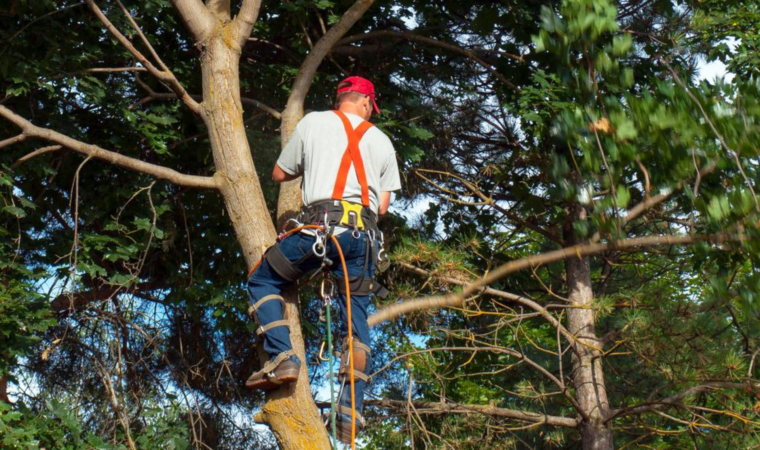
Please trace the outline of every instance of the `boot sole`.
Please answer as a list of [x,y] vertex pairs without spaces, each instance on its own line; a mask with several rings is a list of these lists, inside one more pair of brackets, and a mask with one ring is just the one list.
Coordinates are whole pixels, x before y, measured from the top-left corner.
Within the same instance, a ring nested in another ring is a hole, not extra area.
[[298,379],[299,369],[295,368],[282,371],[284,372],[276,377],[281,383],[280,384],[274,383],[267,377],[265,377],[255,381],[247,381],[245,385],[247,388],[267,390],[272,390],[294,382]]

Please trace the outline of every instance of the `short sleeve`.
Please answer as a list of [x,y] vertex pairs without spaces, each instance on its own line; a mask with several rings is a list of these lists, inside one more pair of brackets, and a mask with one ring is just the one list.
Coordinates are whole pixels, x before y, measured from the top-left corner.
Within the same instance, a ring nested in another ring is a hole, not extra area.
[[304,145],[303,140],[298,130],[297,126],[290,139],[282,151],[278,160],[277,159],[277,164],[282,170],[290,175],[299,175],[303,173],[304,163]]
[[389,141],[390,151],[386,153],[387,155],[385,164],[383,164],[380,176],[380,192],[387,192],[401,190],[401,184],[395,151]]

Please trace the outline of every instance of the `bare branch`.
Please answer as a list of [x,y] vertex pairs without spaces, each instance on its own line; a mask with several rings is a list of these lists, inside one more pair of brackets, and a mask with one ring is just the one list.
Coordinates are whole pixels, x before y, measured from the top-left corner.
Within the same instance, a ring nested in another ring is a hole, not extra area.
[[[580,423],[580,419],[546,415],[538,413],[501,408],[489,405],[476,405],[446,402],[430,402],[414,401],[412,403],[415,408],[417,413],[430,415],[459,414],[481,414],[489,416],[511,419],[529,423],[542,424],[571,428],[577,428]],[[366,403],[378,407],[396,410],[405,410],[409,407],[407,401],[391,400],[384,399],[382,400],[370,400]]]
[[[148,96],[130,106],[131,109],[135,107],[148,103],[154,100],[172,100],[177,99],[177,95],[174,93],[157,93],[141,80],[137,77],[137,81],[140,86],[148,92]],[[267,113],[278,120],[281,120],[281,113],[275,109],[255,99],[243,97],[240,102],[245,105],[254,107]],[[198,101],[202,101],[202,96],[195,94],[191,94],[190,97]]]
[[0,141],[0,149],[23,141],[28,137],[27,135],[22,133],[14,137],[6,139],[2,141]]
[[689,244],[701,241],[717,243],[738,239],[740,237],[731,237],[726,234],[713,234],[715,235],[687,236],[653,236],[628,239],[606,243],[599,243],[581,244],[509,262],[495,269],[485,276],[477,281],[465,286],[461,293],[438,296],[430,296],[395,304],[385,307],[369,318],[369,325],[374,326],[385,321],[394,319],[404,314],[415,311],[429,309],[436,309],[454,306],[461,306],[465,298],[482,288],[512,273],[529,268],[560,261],[574,257],[580,258],[601,253],[612,250],[667,245],[678,245]]
[[88,291],[84,291],[73,293],[63,293],[54,298],[50,305],[51,310],[55,313],[78,310],[86,307],[92,302],[109,300],[118,294],[129,293],[135,293],[139,296],[141,291],[149,291],[164,287],[154,282],[146,282],[126,288],[122,285],[105,287]]
[[[337,42],[336,45],[343,45],[360,40],[373,39],[384,37],[399,38],[419,42],[428,45],[435,46],[466,57],[485,68],[505,85],[514,90],[519,92],[519,89],[490,64],[478,57],[475,52],[460,47],[455,45],[409,32],[401,32],[389,30],[382,30],[348,37]],[[522,56],[504,53],[508,57],[522,63],[524,61]]]
[[188,94],[172,72],[167,69],[161,70],[157,68],[140,52],[135,47],[110,21],[100,9],[97,5],[94,0],[85,0],[91,9],[117,41],[124,47],[154,76],[163,82],[167,83],[169,87],[190,109],[196,113],[200,113],[200,105]]
[[[432,173],[445,176],[456,179],[475,195],[482,200],[482,205],[487,205],[506,216],[506,217],[520,225],[528,228],[540,234],[556,243],[561,243],[564,241],[559,236],[533,223],[523,219],[500,205],[495,201],[492,196],[487,196],[474,184],[464,178],[451,173],[442,171],[425,169],[421,169],[414,171],[418,176],[439,189],[445,190],[428,178],[421,174],[421,172]],[[459,193],[455,192],[449,192],[453,195]],[[452,201],[455,199],[448,199]]]
[[236,35],[236,39],[240,47],[244,46],[251,33],[254,26],[257,20],[261,4],[261,0],[244,0],[239,12],[233,23]]
[[186,26],[199,44],[204,41],[210,36],[217,21],[200,0],[172,0],[172,3],[177,10],[179,14]]
[[149,163],[92,145],[84,143],[49,129],[37,127],[27,120],[16,114],[6,107],[0,104],[0,115],[22,129],[24,135],[43,139],[65,147],[82,154],[111,163],[115,165],[169,181],[177,185],[198,188],[218,188],[218,181],[213,177],[187,175],[165,167]]
[[[548,311],[548,310],[537,303],[527,298],[504,291],[498,290],[488,287],[482,287],[477,290],[483,293],[499,297],[521,304],[530,308],[537,312],[553,326],[559,330],[562,335],[572,343],[580,341],[571,333],[553,316]],[[415,267],[407,263],[399,262],[397,264],[406,270],[421,275],[436,278],[445,282],[461,286],[467,286],[466,282],[457,278],[442,276],[420,268]]]
[[52,146],[43,147],[32,152],[20,158],[11,165],[10,168],[14,169],[21,165],[25,162],[39,155],[60,150],[63,147],[59,145],[54,145]]
[[[673,193],[682,188],[685,182],[684,181],[680,181],[675,188],[665,193],[659,194],[641,202],[627,211],[626,215],[622,220],[627,223],[635,219],[648,210],[671,197]],[[717,167],[716,161],[711,161],[696,174],[701,178],[714,171]]]
[[127,72],[144,72],[148,70],[144,67],[123,67],[121,68],[92,68],[83,70],[76,73],[106,73]]
[[577,401],[568,390],[567,386],[563,382],[542,366],[526,356],[524,353],[514,350],[502,347],[491,347],[443,347],[413,351],[394,358],[387,364],[372,375],[373,377],[378,373],[384,370],[394,361],[406,357],[416,354],[427,353],[438,351],[443,351],[450,352],[454,351],[477,352],[484,352],[501,353],[509,355],[518,359],[526,364],[546,377],[551,381],[559,388],[561,393],[581,415],[585,419],[586,414]]
[[158,55],[155,50],[146,37],[129,12],[124,6],[120,0],[116,0],[119,7],[123,13],[126,17],[133,28],[137,33],[143,43],[148,49],[154,59],[165,72],[170,72],[169,68],[164,64],[162,60]]

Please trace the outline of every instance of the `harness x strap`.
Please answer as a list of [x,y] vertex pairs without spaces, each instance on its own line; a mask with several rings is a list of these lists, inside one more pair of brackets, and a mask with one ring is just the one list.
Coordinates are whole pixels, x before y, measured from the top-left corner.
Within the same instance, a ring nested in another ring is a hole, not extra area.
[[345,129],[348,140],[348,144],[342,158],[332,196],[332,200],[343,200],[343,196],[350,168],[353,164],[358,181],[361,187],[361,203],[365,208],[370,206],[368,186],[365,169],[359,147],[359,143],[364,135],[373,125],[367,121],[363,121],[355,130],[346,115],[342,111],[335,110],[334,112],[338,115],[342,122]]

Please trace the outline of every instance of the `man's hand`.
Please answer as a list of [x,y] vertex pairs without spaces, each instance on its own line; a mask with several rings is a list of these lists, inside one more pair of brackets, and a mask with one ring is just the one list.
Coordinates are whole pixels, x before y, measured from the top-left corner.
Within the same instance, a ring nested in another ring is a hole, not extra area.
[[279,183],[290,181],[299,178],[300,174],[295,175],[291,175],[284,171],[279,165],[275,164],[275,166],[272,174],[272,178],[274,182]]

